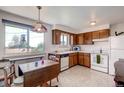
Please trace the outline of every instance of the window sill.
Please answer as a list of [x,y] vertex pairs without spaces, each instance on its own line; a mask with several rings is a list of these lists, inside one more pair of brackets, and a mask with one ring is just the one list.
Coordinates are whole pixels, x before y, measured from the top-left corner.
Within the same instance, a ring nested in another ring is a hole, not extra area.
[[2,58],[5,59],[3,58],[8,58],[13,57],[11,58],[16,57],[26,57],[30,56],[43,55],[44,57],[45,53],[33,53],[29,52],[31,53],[26,53],[14,54],[7,54]]

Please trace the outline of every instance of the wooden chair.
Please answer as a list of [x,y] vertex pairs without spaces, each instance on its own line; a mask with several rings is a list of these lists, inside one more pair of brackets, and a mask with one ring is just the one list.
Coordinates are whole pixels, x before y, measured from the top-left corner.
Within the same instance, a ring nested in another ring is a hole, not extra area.
[[18,79],[15,73],[15,66],[16,65],[12,64],[9,66],[5,66],[3,70],[4,72],[4,83],[6,87],[18,87],[23,86],[23,77],[18,77]]

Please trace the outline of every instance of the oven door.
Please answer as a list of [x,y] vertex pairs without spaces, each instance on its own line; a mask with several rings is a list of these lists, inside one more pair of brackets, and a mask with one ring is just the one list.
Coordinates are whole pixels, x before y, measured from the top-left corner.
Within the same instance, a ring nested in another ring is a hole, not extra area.
[[108,66],[108,55],[100,54],[100,63],[98,65],[97,60],[97,54],[91,54],[91,65],[102,67],[103,67],[107,68]]

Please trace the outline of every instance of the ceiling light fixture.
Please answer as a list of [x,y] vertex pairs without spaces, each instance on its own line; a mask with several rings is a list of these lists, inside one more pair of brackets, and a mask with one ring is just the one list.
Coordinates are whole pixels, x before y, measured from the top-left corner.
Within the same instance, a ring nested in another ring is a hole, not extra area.
[[96,21],[91,21],[90,24],[91,25],[93,26],[96,25]]
[[43,24],[40,19],[40,11],[42,7],[41,6],[37,6],[38,10],[38,19],[35,25],[34,26],[33,31],[41,33],[43,32],[47,32],[47,29]]

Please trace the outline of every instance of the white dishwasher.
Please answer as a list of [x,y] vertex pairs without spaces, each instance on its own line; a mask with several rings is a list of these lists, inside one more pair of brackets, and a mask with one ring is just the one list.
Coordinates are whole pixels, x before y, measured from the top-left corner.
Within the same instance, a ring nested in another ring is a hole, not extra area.
[[61,57],[61,71],[62,71],[69,68],[69,54],[62,54]]

